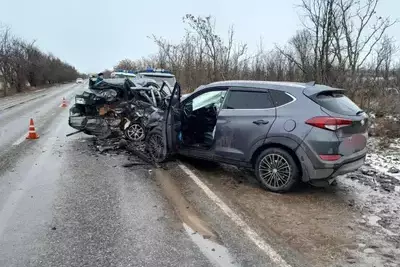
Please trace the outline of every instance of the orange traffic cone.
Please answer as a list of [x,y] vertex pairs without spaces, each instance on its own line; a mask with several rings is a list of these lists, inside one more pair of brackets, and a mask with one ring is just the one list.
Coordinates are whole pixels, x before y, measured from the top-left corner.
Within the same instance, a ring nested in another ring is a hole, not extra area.
[[31,117],[30,122],[28,134],[29,135],[25,138],[28,139],[38,139],[39,137],[39,136],[36,132],[33,120]]
[[65,97],[63,97],[62,102],[63,103],[59,106],[64,108],[67,107],[67,103]]

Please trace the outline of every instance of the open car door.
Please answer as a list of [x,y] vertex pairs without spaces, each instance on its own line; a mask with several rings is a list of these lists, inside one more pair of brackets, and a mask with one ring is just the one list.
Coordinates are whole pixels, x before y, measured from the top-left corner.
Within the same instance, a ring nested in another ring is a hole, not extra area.
[[180,138],[181,130],[181,111],[180,102],[181,92],[181,88],[178,82],[176,82],[169,100],[167,109],[165,115],[165,125],[164,129],[167,148],[168,154],[172,154],[176,152],[178,148]]
[[152,113],[153,118],[149,118],[149,126],[151,130],[147,135],[146,140],[146,147],[150,157],[157,163],[163,162],[171,155],[176,153],[178,148],[181,130],[181,110],[180,105],[181,89],[179,84],[176,82],[171,95],[166,100],[166,107],[162,110],[158,108],[157,111]]

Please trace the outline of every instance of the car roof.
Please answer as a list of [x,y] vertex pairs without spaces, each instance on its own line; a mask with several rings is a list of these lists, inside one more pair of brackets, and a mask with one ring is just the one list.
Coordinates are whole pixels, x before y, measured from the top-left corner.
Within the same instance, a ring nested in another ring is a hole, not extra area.
[[112,72],[111,75],[112,77],[118,75],[126,76],[127,77],[136,77],[136,74],[132,73],[124,72]]
[[271,81],[239,80],[229,80],[225,81],[220,81],[211,83],[206,85],[202,85],[198,87],[194,92],[203,90],[207,88],[216,87],[245,87],[262,88],[269,89],[282,90],[286,91],[290,93],[306,93],[307,95],[323,91],[330,90],[342,90],[344,89],[333,88],[325,85],[317,84],[313,82],[306,83],[302,82]]
[[209,87],[223,86],[232,87],[252,87],[263,88],[280,87],[288,87],[286,86],[301,88],[305,88],[307,84],[305,83],[292,82],[270,81],[266,81],[246,80],[230,80],[226,81],[220,81],[211,83],[206,86]]
[[139,75],[150,76],[166,77],[174,77],[176,76],[170,73],[156,72],[138,72]]

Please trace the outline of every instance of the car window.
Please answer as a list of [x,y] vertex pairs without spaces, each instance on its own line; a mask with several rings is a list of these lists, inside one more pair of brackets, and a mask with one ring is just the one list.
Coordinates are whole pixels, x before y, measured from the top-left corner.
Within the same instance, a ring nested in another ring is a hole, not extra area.
[[278,107],[284,105],[293,101],[294,99],[289,95],[286,92],[277,90],[269,90],[274,103],[276,107]]
[[167,96],[171,95],[173,88],[172,89],[170,85],[167,81],[166,84],[160,86],[163,86],[160,88],[160,92],[162,94],[160,95]]
[[268,92],[252,91],[248,91],[242,90],[244,91],[230,91],[229,95],[224,107],[226,109],[265,109],[274,107],[272,100]]
[[201,108],[213,103],[214,103],[217,108],[218,109],[221,105],[223,102],[224,97],[226,93],[225,89],[222,91],[210,91],[202,94],[192,99],[192,110],[194,111]]
[[145,78],[154,79],[157,83],[161,85],[163,82],[164,81],[168,83],[170,87],[173,87],[175,85],[176,81],[176,80],[175,76],[170,76],[156,75],[152,74],[146,75],[148,74],[142,74],[141,77]]
[[361,110],[355,103],[342,93],[335,92],[331,91],[325,91],[318,94],[315,100],[319,105],[328,110],[339,114],[346,115],[356,115],[357,112]]

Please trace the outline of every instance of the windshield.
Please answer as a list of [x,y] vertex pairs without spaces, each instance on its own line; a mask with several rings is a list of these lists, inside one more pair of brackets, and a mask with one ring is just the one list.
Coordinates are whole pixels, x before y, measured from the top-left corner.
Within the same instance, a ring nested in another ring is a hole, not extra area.
[[160,86],[162,85],[163,81],[167,82],[172,89],[175,84],[176,80],[177,79],[173,76],[165,76],[161,75],[147,74],[141,74],[141,76],[147,78],[155,80]]
[[211,91],[200,95],[196,97],[192,100],[192,104],[193,110],[194,111],[203,107],[207,106],[214,103],[218,110],[223,101],[223,99],[226,93],[226,91]]

